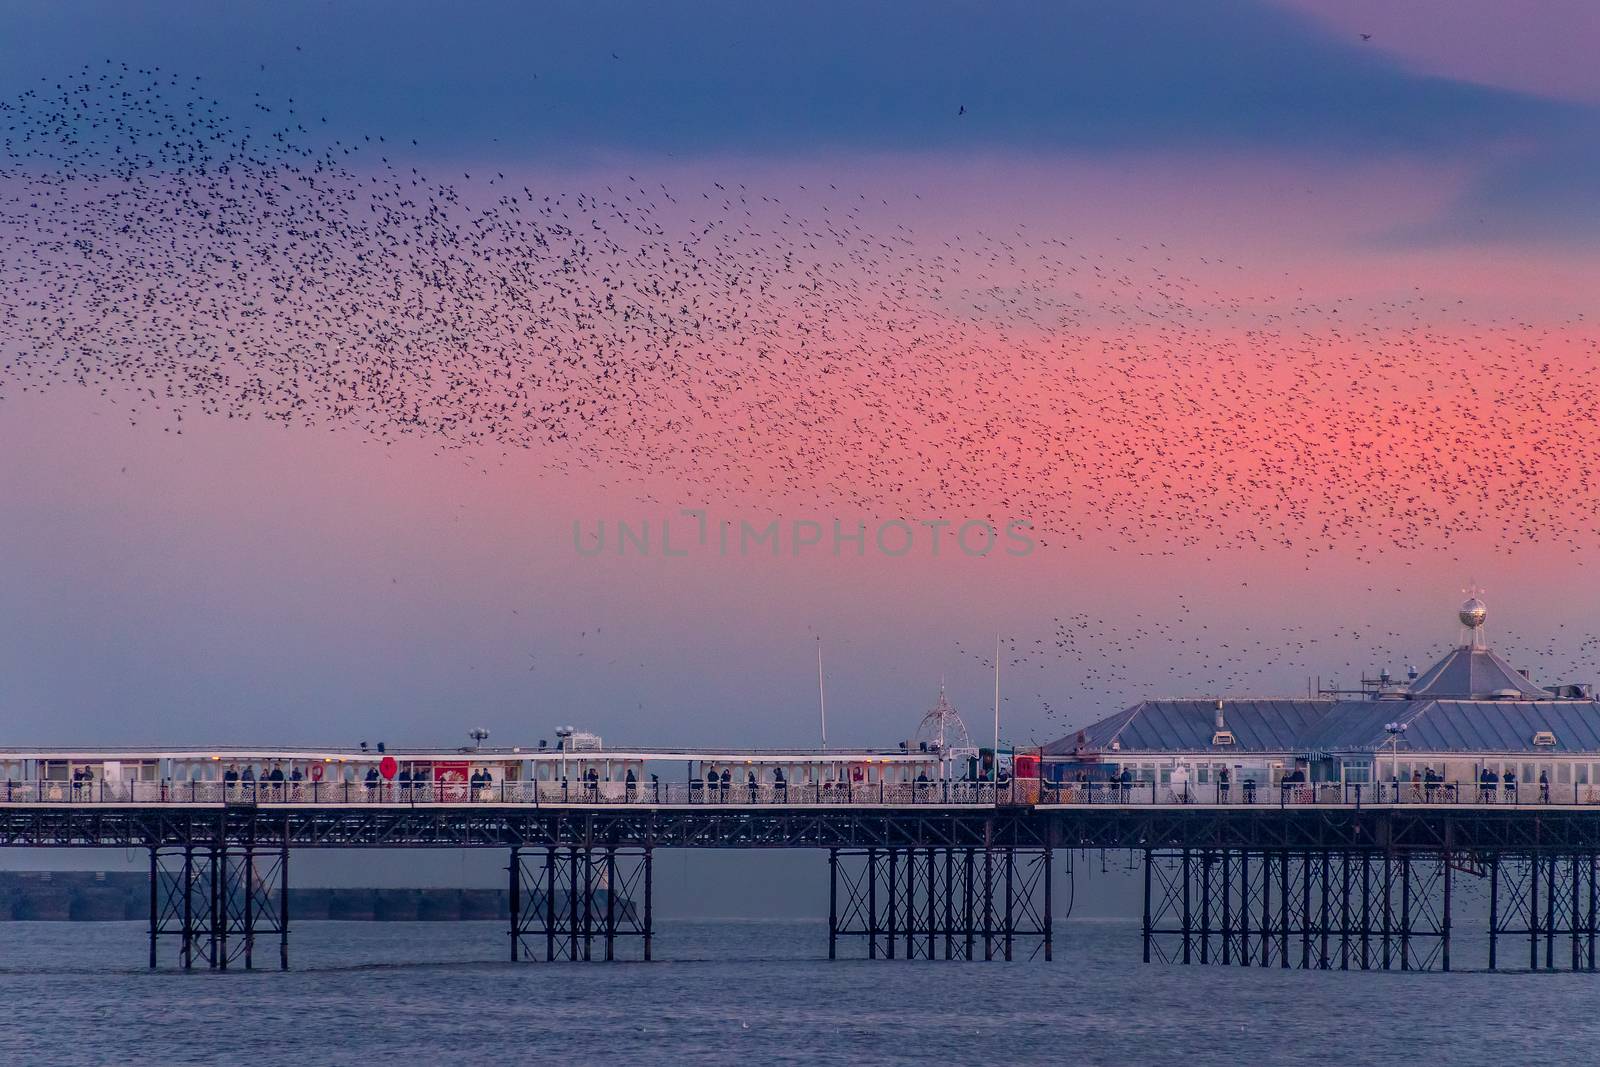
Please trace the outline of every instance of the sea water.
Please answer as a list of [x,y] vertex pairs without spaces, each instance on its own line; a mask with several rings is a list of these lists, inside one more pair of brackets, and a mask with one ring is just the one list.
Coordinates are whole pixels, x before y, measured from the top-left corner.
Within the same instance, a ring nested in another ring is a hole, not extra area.
[[[655,963],[509,963],[506,929],[498,923],[296,923],[289,971],[180,972],[171,968],[174,945],[163,944],[164,970],[147,972],[145,930],[139,923],[0,923],[0,1063],[97,1063],[411,1064],[532,1062],[753,1064],[1045,1062],[1183,1064],[1367,1063],[1508,1064],[1587,1061],[1600,1041],[1600,975],[1312,971],[1143,964],[1138,923],[1075,920],[1058,924],[1056,959],[1006,963],[827,960],[825,924],[787,921],[658,922]],[[260,955],[275,969],[277,940],[268,938]]]

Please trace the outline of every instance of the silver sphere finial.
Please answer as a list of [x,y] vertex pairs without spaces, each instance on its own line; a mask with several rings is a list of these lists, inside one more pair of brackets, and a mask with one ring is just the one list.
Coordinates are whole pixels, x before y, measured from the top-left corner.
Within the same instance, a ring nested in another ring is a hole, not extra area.
[[1486,606],[1483,601],[1476,597],[1472,597],[1463,603],[1458,614],[1462,625],[1476,629],[1484,624],[1486,617]]

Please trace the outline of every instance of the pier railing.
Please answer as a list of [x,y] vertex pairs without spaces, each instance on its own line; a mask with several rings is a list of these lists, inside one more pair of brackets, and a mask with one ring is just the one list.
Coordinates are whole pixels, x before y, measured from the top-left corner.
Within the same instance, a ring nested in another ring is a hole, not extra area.
[[554,806],[1010,806],[1073,806],[1358,807],[1379,805],[1536,807],[1541,806],[1600,806],[1600,783],[1516,784],[1450,781],[1367,783],[1258,783],[1111,781],[1050,783],[1026,779],[996,783],[967,781],[773,783],[616,781],[574,779],[563,781],[276,781],[6,781],[0,784],[0,802],[20,804],[103,805],[111,804],[385,805],[468,804]]
[[1376,783],[1320,783],[1286,782],[1271,784],[1248,780],[1242,783],[1129,781],[1042,783],[1038,803],[1048,805],[1170,806],[1177,805],[1283,807],[1308,806],[1356,807],[1377,805],[1458,806],[1600,806],[1600,784],[1570,783],[1565,784],[1443,781],[1421,782],[1396,780]]
[[162,781],[116,782],[5,781],[0,788],[0,802],[76,805],[130,804],[387,805],[460,804],[576,805],[817,806],[996,805],[1029,803],[1032,783],[1001,783],[961,781],[895,783],[833,782],[754,785],[703,781],[683,783],[570,780],[566,781],[412,782],[388,781]]

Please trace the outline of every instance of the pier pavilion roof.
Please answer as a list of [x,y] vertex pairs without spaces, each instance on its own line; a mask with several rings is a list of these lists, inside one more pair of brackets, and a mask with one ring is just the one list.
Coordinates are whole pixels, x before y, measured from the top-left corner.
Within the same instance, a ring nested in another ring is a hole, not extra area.
[[1113,753],[1186,754],[1328,754],[1373,752],[1390,745],[1389,723],[1404,724],[1399,749],[1415,753],[1600,753],[1600,704],[1581,687],[1556,687],[1563,696],[1539,687],[1486,646],[1483,640],[1485,609],[1476,597],[1463,606],[1459,616],[1470,637],[1403,688],[1386,688],[1363,697],[1303,699],[1187,699],[1143,701],[1042,748],[1042,755],[1059,759],[1083,755],[1111,758]]
[[1075,734],[1042,747],[1044,756],[1072,755],[1080,746],[1102,753],[1114,752],[1233,751],[1290,753],[1300,750],[1299,738],[1333,706],[1333,700],[1223,700],[1224,729],[1234,737],[1231,745],[1215,746],[1217,700],[1200,699],[1144,701],[1086,728],[1081,745]]
[[1542,700],[1445,700],[1394,698],[1360,700],[1223,700],[1223,723],[1234,742],[1215,745],[1217,701],[1205,699],[1144,701],[1073,734],[1041,747],[1044,757],[1066,758],[1091,753],[1105,759],[1116,754],[1354,754],[1380,751],[1388,746],[1388,723],[1405,723],[1401,751],[1420,753],[1600,753],[1600,701],[1557,699],[1547,693]]

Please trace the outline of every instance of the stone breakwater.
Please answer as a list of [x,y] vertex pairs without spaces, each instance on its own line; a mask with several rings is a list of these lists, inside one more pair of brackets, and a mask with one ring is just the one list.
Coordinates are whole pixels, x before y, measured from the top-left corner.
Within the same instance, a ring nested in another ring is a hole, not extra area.
[[[150,904],[148,875],[141,872],[0,872],[0,921],[148,921]],[[507,889],[400,888],[295,888],[290,889],[290,922],[320,920],[357,921],[503,921],[511,911]],[[606,894],[603,890],[596,894],[603,908]],[[619,899],[619,912],[632,906]]]

